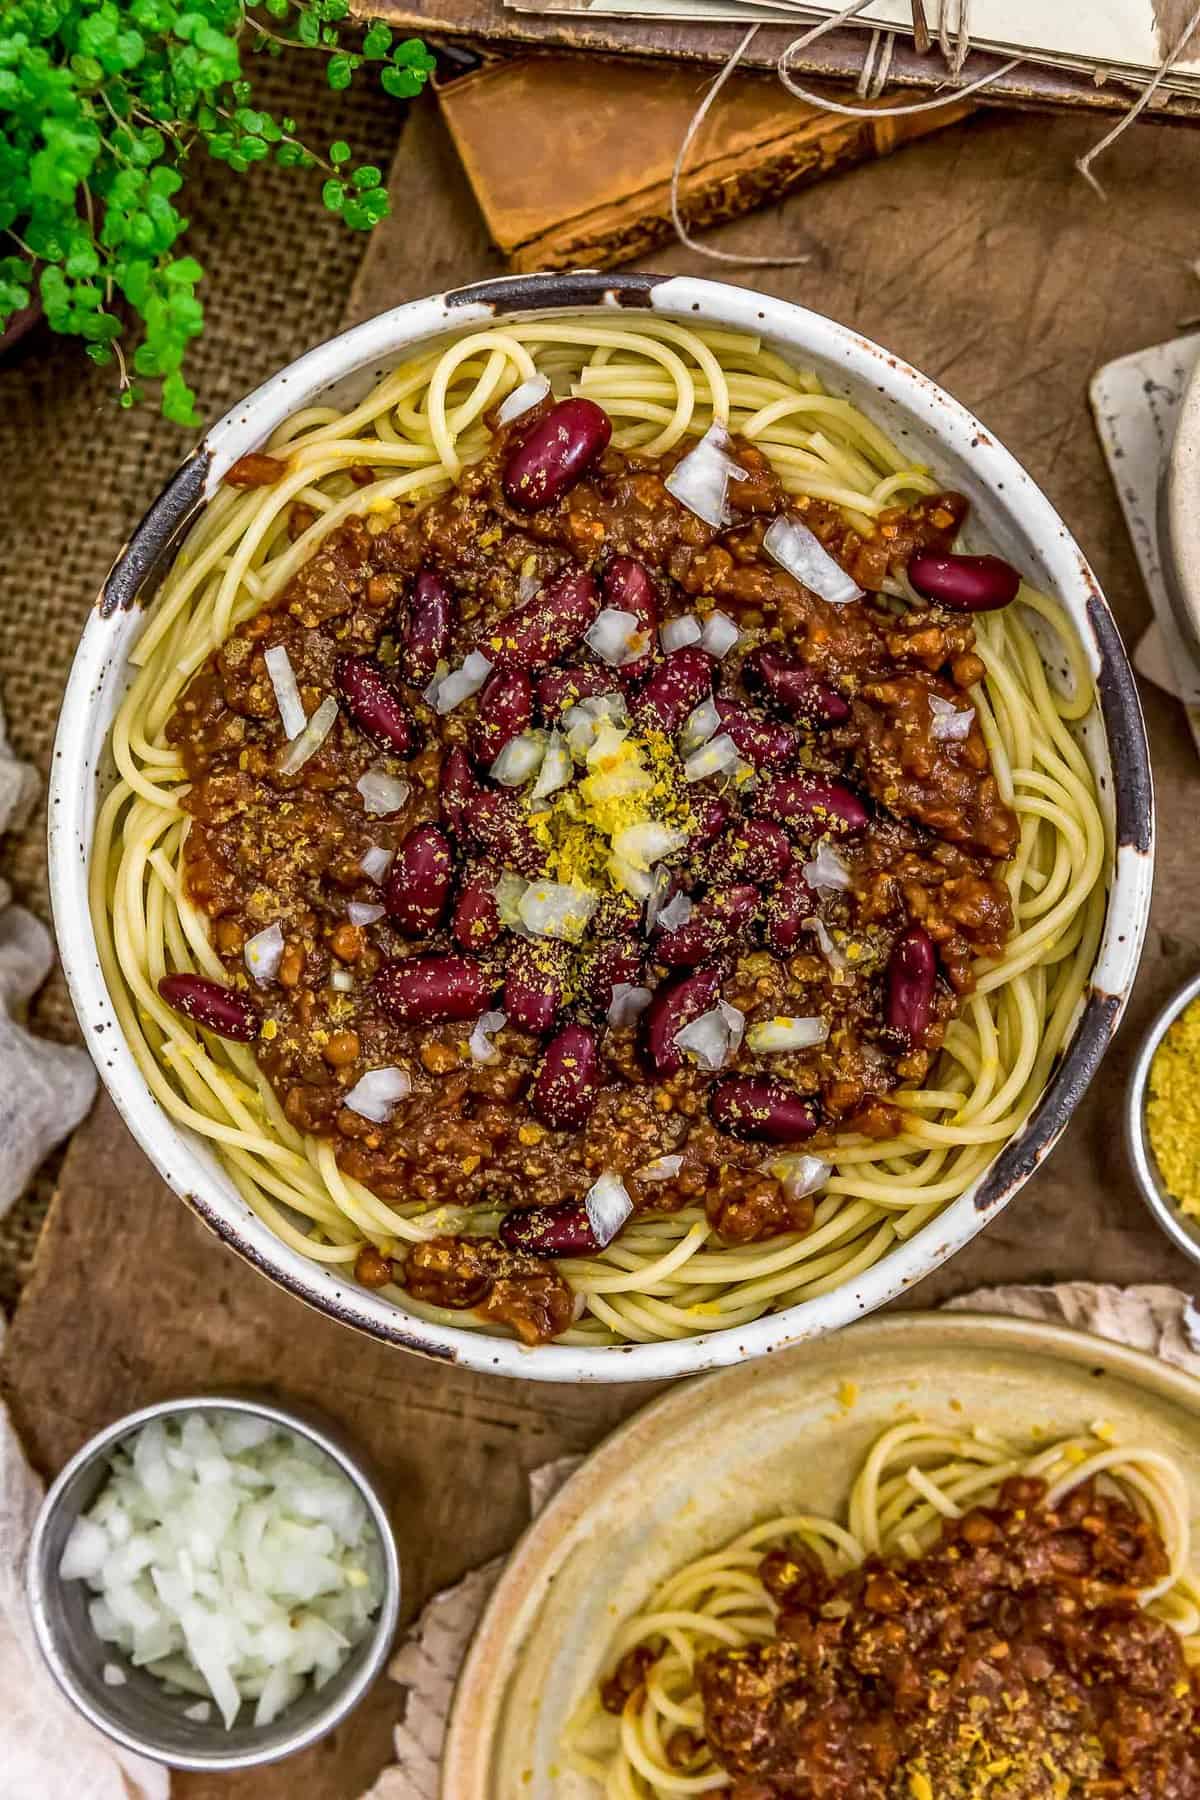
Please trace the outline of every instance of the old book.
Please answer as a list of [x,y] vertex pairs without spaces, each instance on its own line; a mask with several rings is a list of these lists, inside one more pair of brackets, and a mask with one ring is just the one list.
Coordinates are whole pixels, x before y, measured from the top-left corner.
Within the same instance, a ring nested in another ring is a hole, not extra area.
[[[685,65],[550,55],[487,61],[474,70],[436,84],[442,111],[492,237],[514,270],[611,266],[635,259],[671,236],[670,183],[672,168],[699,96],[696,72]],[[692,148],[680,190],[681,209],[688,224],[698,229],[735,217],[796,188],[954,123],[970,110],[969,102],[906,118],[847,119],[805,108],[764,75],[734,75]]]

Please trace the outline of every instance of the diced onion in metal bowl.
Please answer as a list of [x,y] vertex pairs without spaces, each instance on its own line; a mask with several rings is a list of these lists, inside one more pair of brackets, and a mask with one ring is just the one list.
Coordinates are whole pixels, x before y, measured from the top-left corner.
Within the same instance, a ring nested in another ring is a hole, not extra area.
[[[367,1634],[384,1595],[384,1567],[375,1525],[352,1481],[317,1445],[269,1420],[238,1411],[207,1414],[199,1410],[145,1423],[113,1452],[108,1477],[88,1511],[75,1520],[57,1569],[61,1581],[85,1581],[94,1594],[87,1611],[97,1638],[175,1691],[215,1701],[227,1729],[248,1704],[256,1726],[266,1726],[310,1686],[323,1687]],[[104,1681],[115,1686],[126,1670],[115,1660],[105,1666]]]

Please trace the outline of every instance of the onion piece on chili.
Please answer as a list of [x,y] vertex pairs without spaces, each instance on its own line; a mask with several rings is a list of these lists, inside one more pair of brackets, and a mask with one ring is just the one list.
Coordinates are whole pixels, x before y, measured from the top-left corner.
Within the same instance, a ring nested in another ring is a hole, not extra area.
[[477,1020],[468,1040],[468,1049],[473,1062],[482,1065],[492,1065],[500,1060],[500,1052],[492,1041],[493,1036],[507,1023],[507,1015],[502,1011],[488,1011]]
[[274,645],[264,653],[264,661],[273,689],[285,736],[289,741],[297,737],[305,728],[307,719],[288,652],[283,645]]
[[846,604],[864,598],[864,591],[839,565],[809,528],[793,517],[781,514],[771,524],[763,538],[763,548],[785,571],[828,603],[836,605]]
[[356,789],[363,800],[365,813],[373,817],[383,817],[399,812],[407,803],[411,790],[411,785],[407,780],[377,769],[369,769],[357,780]]
[[357,926],[365,926],[376,922],[384,917],[385,909],[382,904],[351,901],[347,907],[347,915],[351,924]]
[[810,1048],[826,1042],[829,1034],[828,1022],[818,1016],[799,1017],[779,1015],[770,1020],[760,1021],[750,1026],[745,1038],[748,1048],[757,1054],[784,1052]]
[[630,864],[635,868],[648,871],[663,858],[683,848],[688,839],[687,831],[653,820],[647,820],[621,828],[612,838],[612,849],[617,858]]
[[383,1124],[388,1121],[396,1105],[410,1094],[412,1089],[411,1077],[406,1070],[391,1065],[367,1071],[342,1098],[342,1106],[377,1124]]
[[496,418],[499,425],[507,425],[541,403],[551,392],[550,383],[546,376],[538,374],[523,381],[508,394],[497,410]]
[[584,641],[598,658],[610,667],[619,667],[627,663],[636,661],[646,650],[644,625],[636,614],[619,608],[603,608],[585,633]]
[[649,988],[624,982],[613,984],[611,1001],[607,1010],[608,1023],[617,1028],[632,1025],[650,1003],[653,996]]
[[338,715],[337,701],[331,696],[325,696],[301,732],[289,744],[285,755],[279,765],[279,773],[286,778],[297,773],[320,748],[332,729]]
[[619,1175],[612,1172],[604,1172],[585,1196],[584,1202],[586,1214],[598,1247],[603,1250],[611,1243],[633,1212],[633,1203]]
[[843,951],[838,947],[823,920],[815,916],[802,920],[803,927],[813,931],[816,937],[820,951],[827,964],[834,973],[844,971],[847,966],[847,959]]
[[439,715],[446,715],[483,688],[494,666],[481,652],[471,651],[461,665],[444,676],[438,684],[432,704]]
[[518,904],[519,915],[523,924],[536,935],[576,943],[582,938],[600,897],[590,889],[580,884],[539,880],[528,885]]
[[504,871],[499,877],[493,889],[502,925],[522,935],[528,935],[520,915],[520,903],[530,884],[526,879],[510,871]]
[[654,887],[654,877],[650,870],[638,866],[620,855],[612,854],[607,861],[606,870],[613,885],[636,901],[643,902],[649,899]]
[[735,1007],[721,1000],[715,1007],[690,1022],[675,1034],[673,1041],[676,1046],[694,1056],[701,1068],[708,1072],[714,1072],[724,1067],[740,1045],[745,1016]]
[[852,885],[852,874],[836,850],[827,841],[821,840],[813,858],[802,865],[802,873],[805,881],[815,892],[848,890]]
[[686,614],[667,620],[660,629],[660,640],[663,650],[668,654],[701,641],[703,634],[703,628],[698,618],[692,614]]
[[246,941],[243,952],[246,969],[258,986],[267,986],[275,981],[284,951],[284,940],[281,925],[277,921]]
[[697,443],[674,467],[665,479],[664,486],[678,502],[709,525],[718,528],[730,524],[733,516],[726,497],[730,478],[746,478],[746,472],[728,456],[729,433],[723,424],[715,420]]
[[381,882],[387,873],[393,859],[393,852],[382,846],[370,845],[360,858],[358,866],[366,877],[377,884]]
[[794,1200],[807,1196],[825,1185],[833,1171],[831,1164],[814,1155],[796,1152],[782,1154],[764,1164],[765,1171],[779,1180],[789,1198]]
[[573,759],[557,728],[551,728],[537,778],[530,797],[535,801],[547,798],[569,783],[573,773]]
[[975,718],[975,707],[959,708],[939,695],[930,693],[929,703],[932,716],[931,735],[934,740],[944,742],[962,742],[968,737]]
[[636,1178],[643,1181],[656,1182],[672,1180],[679,1174],[684,1162],[683,1154],[667,1154],[659,1157],[635,1171]]
[[535,731],[525,731],[511,739],[498,754],[489,770],[490,777],[503,786],[513,788],[524,785],[537,773],[541,765],[545,749],[545,735]]
[[714,699],[710,694],[695,707],[685,720],[679,735],[679,749],[686,754],[696,750],[711,740],[719,730],[721,719]]
[[671,899],[658,913],[656,922],[660,930],[671,932],[679,929],[689,921],[693,910],[693,902],[686,893],[678,892]]
[[330,974],[330,985],[335,991],[344,993],[353,991],[354,985],[354,976],[349,969],[334,967]]
[[733,739],[725,732],[705,744],[686,758],[683,767],[684,777],[690,784],[721,774],[734,772],[741,760]]
[[625,696],[618,691],[609,694],[590,696],[563,711],[560,723],[567,733],[567,743],[575,757],[583,761],[605,722],[618,726],[629,725],[629,714]]
[[737,643],[741,635],[741,630],[731,617],[719,609],[714,609],[705,619],[700,640],[704,650],[718,660],[723,659]]

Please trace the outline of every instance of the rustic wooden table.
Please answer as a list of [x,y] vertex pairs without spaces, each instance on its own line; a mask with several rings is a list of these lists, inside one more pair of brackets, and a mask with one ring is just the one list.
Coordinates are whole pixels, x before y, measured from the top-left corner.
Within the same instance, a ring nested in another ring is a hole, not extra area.
[[[1146,622],[1147,605],[1087,412],[1086,382],[1105,359],[1172,337],[1200,307],[1194,260],[1200,250],[1200,135],[1136,127],[1107,167],[1110,201],[1102,205],[1072,170],[1097,128],[1079,122],[984,112],[967,124],[728,228],[712,240],[727,252],[811,256],[802,268],[755,271],[674,251],[655,266],[732,278],[808,303],[880,339],[951,388],[1022,458],[1071,524],[1098,571],[1130,643]],[[512,1543],[527,1519],[527,1472],[557,1455],[585,1450],[650,1395],[647,1387],[557,1388],[486,1379],[360,1340],[275,1290],[220,1248],[161,1184],[103,1100],[70,1149],[33,1280],[7,1340],[2,1386],[34,1463],[50,1476],[87,1435],[123,1411],[157,1397],[222,1382],[257,1382],[323,1405],[354,1431],[390,1476],[409,1618],[430,1594]],[[1200,962],[1192,896],[1200,770],[1177,705],[1145,689],[1160,807],[1158,878],[1150,937],[1129,1020],[1060,1148],[986,1234],[904,1303],[927,1306],[984,1283],[1069,1277],[1195,1285],[1195,1270],[1168,1247],[1142,1209],[1121,1155],[1120,1108],[1132,1044],[1159,1000]],[[413,109],[391,179],[395,217],[371,248],[352,303],[354,317],[499,269],[431,105]],[[383,1681],[346,1727],[302,1758],[241,1778],[177,1777],[182,1800],[354,1799],[388,1759],[398,1691]]]

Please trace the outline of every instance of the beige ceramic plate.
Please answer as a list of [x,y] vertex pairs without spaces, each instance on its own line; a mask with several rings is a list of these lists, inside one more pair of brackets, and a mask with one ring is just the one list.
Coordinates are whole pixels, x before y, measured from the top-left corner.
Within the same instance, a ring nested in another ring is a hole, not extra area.
[[1152,1358],[1064,1328],[990,1316],[908,1314],[864,1323],[838,1336],[690,1383],[640,1412],[594,1453],[530,1529],[515,1551],[482,1621],[458,1686],[443,1764],[442,1800],[595,1800],[597,1788],[563,1769],[558,1750],[564,1723],[603,1665],[614,1629],[669,1572],[764,1518],[794,1509],[838,1514],[864,1451],[882,1429],[911,1414],[948,1424],[977,1423],[1019,1439],[1063,1435],[1103,1419],[1124,1439],[1161,1448],[1180,1462],[1200,1512],[1200,1382]]

